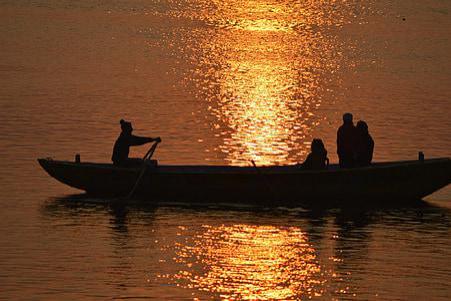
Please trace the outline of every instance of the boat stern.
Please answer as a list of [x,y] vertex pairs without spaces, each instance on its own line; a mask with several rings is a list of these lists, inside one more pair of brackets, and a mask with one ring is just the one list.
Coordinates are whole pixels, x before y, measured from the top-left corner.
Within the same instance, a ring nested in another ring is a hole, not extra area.
[[120,195],[127,194],[133,186],[136,181],[137,174],[139,173],[139,169],[133,168],[123,168],[117,167],[111,164],[102,164],[85,162],[81,163],[80,162],[60,161],[49,158],[40,158],[37,161],[46,172],[52,177],[62,183],[74,188],[82,190],[95,195]]

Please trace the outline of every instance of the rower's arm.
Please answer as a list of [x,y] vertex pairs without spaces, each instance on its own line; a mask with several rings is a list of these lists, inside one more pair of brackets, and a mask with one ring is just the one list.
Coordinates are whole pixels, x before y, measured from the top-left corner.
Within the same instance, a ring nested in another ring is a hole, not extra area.
[[132,135],[130,139],[130,145],[132,146],[136,146],[141,145],[154,141],[155,139],[147,137],[143,137],[137,136]]

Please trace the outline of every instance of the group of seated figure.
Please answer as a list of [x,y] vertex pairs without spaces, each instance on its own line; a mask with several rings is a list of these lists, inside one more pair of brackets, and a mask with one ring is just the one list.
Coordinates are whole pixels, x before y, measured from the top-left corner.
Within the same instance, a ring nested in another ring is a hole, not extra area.
[[[347,168],[367,166],[371,164],[374,148],[374,142],[368,130],[368,127],[365,121],[358,121],[355,126],[353,122],[353,117],[351,113],[345,113],[343,116],[343,123],[337,131],[337,152],[339,159],[339,164],[341,168]],[[329,164],[329,160],[327,156],[327,152],[321,139],[313,139],[311,146],[311,152],[301,166],[306,169],[326,169]]]
[[[343,168],[350,168],[354,167],[367,166],[371,164],[374,147],[374,142],[368,131],[368,125],[363,121],[358,121],[355,126],[353,122],[353,115],[346,112],[343,116],[343,123],[338,130],[337,135],[337,152],[339,159],[339,165]],[[123,120],[120,121],[121,129],[121,133],[115,143],[113,150],[112,160],[115,165],[122,165],[127,166],[141,164],[142,159],[129,158],[129,150],[130,146],[140,145],[151,142],[161,142],[160,137],[153,138],[136,136],[132,134],[133,130],[131,123]],[[311,146],[311,152],[302,164],[302,168],[309,169],[326,169],[329,164],[329,160],[327,156],[327,151],[321,139],[313,139]]]

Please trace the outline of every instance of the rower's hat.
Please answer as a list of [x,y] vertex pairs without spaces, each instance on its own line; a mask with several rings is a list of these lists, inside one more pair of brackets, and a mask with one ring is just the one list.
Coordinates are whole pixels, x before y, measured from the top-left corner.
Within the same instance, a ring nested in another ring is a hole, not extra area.
[[124,131],[124,130],[128,130],[132,128],[131,122],[128,122],[123,119],[120,120],[121,129]]

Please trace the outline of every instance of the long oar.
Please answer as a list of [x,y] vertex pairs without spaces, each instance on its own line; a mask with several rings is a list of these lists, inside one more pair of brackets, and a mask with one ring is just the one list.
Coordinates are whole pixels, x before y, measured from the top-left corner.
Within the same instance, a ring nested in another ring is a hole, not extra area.
[[146,170],[147,163],[146,163],[152,156],[155,151],[159,141],[156,141],[149,150],[143,158],[143,166],[137,179],[132,189],[128,195],[127,195],[126,199],[130,199],[132,197],[140,183],[143,176]]

